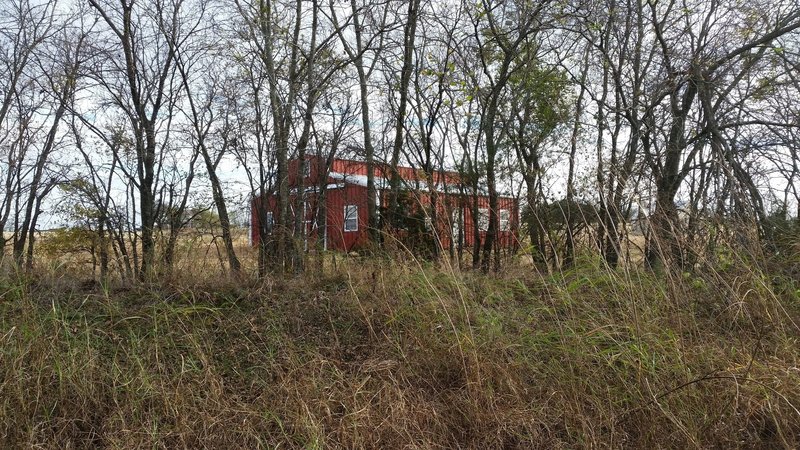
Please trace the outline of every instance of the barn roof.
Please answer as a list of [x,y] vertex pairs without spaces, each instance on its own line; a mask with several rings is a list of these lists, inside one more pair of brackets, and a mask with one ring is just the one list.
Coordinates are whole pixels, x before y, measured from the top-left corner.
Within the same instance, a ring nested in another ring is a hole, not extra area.
[[[332,171],[328,174],[332,179],[343,181],[347,183],[353,184],[366,187],[367,185],[367,176],[358,174],[346,174]],[[389,180],[383,177],[376,176],[374,179],[376,189],[388,189],[390,186]]]
[[[337,172],[331,172],[329,175],[331,178],[355,185],[367,187],[367,176],[360,174],[345,174]],[[426,182],[418,180],[411,181],[400,179],[404,187],[426,192],[430,190]],[[376,176],[374,179],[376,189],[390,189],[390,180],[383,177]],[[457,191],[460,187],[456,184],[448,184],[447,187],[449,192]],[[442,184],[438,184],[435,188],[438,192],[444,192],[446,187]]]
[[[333,171],[329,173],[329,177],[339,181],[364,187],[367,187],[367,176],[362,174],[347,174]],[[427,192],[430,190],[426,182],[418,180],[411,182],[400,179],[405,187],[420,191]],[[457,184],[437,184],[435,188],[437,192],[445,192],[445,186],[450,194],[460,191],[461,186]],[[387,178],[376,176],[374,178],[375,188],[380,190],[390,189],[390,182]],[[489,195],[484,187],[480,187],[479,195]],[[499,192],[500,197],[509,197],[508,193]]]

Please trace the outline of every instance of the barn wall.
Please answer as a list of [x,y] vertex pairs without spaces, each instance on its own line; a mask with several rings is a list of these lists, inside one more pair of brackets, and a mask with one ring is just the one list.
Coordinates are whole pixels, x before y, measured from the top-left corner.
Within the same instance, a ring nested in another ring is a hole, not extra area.
[[[306,211],[307,231],[309,248],[315,244],[318,234],[324,226],[327,233],[327,246],[328,250],[348,251],[357,250],[368,242],[367,192],[365,187],[346,183],[342,188],[329,189],[326,194],[327,212],[327,224],[314,224],[317,198],[315,194],[307,194],[308,207]],[[458,232],[453,227],[461,207],[463,218],[463,247],[468,251],[474,246],[474,234],[472,230],[474,219],[471,212],[472,196],[465,196],[439,194],[437,201],[437,235],[443,248],[448,248],[452,245],[457,245]],[[517,199],[502,197],[498,199],[498,211],[505,209],[510,211],[510,230],[497,232],[497,243],[500,248],[515,249],[519,247],[519,209]],[[344,232],[344,205],[356,205],[358,209],[358,230],[354,232]],[[259,243],[258,227],[259,223],[255,198],[251,210],[251,235],[253,247]],[[266,198],[267,209],[274,213],[274,220],[278,221],[276,195]],[[430,194],[420,192],[414,199],[418,205],[430,205]],[[482,195],[478,200],[479,208],[488,208],[488,197]],[[388,202],[388,191],[382,191],[381,203]],[[486,232],[482,231],[480,235],[481,242],[485,241]]]
[[276,206],[277,197],[273,194],[262,201],[260,197],[255,197],[251,203],[251,241],[253,246],[258,246],[260,243],[259,229],[260,225],[260,219],[258,213],[258,202],[262,202],[266,208],[267,211],[273,211],[274,217],[274,221],[277,221]]
[[[459,208],[463,219],[463,247],[469,251],[474,242],[474,234],[472,230],[473,222],[471,211],[473,196],[462,196],[458,194],[448,194],[440,193],[437,197],[437,236],[442,247],[446,249],[453,245],[458,245],[458,230],[453,228],[459,216]],[[498,231],[496,236],[498,247],[516,250],[519,246],[519,208],[517,199],[501,196],[498,200],[498,217],[500,210],[508,210],[510,217],[509,229],[505,231]],[[416,207],[431,205],[430,193],[414,193],[413,201]],[[478,201],[479,208],[489,208],[489,196],[479,196]],[[385,190],[382,194],[382,202],[388,202],[389,192]],[[486,231],[481,231],[480,236],[481,242],[485,241]]]
[[[345,183],[344,187],[328,190],[327,194],[327,228],[328,250],[348,251],[355,250],[367,242],[368,234],[367,228],[368,224],[367,215],[367,191],[366,187]],[[358,230],[354,232],[344,232],[344,209],[345,205],[356,205],[358,209]]]
[[[314,246],[317,233],[325,231],[327,241],[327,248],[332,250],[349,251],[357,249],[368,242],[367,217],[367,192],[365,186],[346,183],[343,187],[329,188],[326,195],[327,211],[327,224],[313,224],[316,207],[316,194],[306,194],[309,205],[306,219],[308,223],[307,231],[309,247]],[[474,245],[474,236],[472,230],[474,219],[471,214],[472,196],[440,193],[438,197],[436,230],[441,245],[445,248],[459,244],[455,240],[458,236],[453,227],[460,208],[463,218],[463,248],[470,250]],[[497,232],[498,247],[514,249],[519,248],[519,205],[515,198],[501,197],[498,200],[498,217],[500,209],[510,211],[510,230]],[[341,174],[358,175],[366,175],[366,164],[361,161],[338,159],[333,162],[332,170]],[[356,232],[344,232],[344,205],[354,205],[358,206],[359,228]],[[319,184],[319,177],[322,173],[320,165],[325,161],[310,155],[307,159],[310,167],[310,175],[303,180],[306,187]],[[399,167],[401,176],[412,184],[414,180],[424,179],[424,174],[420,171],[410,168]],[[258,229],[259,225],[257,210],[253,207],[251,213],[251,232],[253,245],[259,245]],[[291,160],[289,164],[290,187],[296,185],[299,160]],[[416,206],[430,205],[430,194],[426,192],[414,193]],[[388,178],[390,175],[384,166],[377,164],[375,176]],[[276,198],[274,194],[265,200],[270,211],[276,211]],[[452,172],[443,173],[448,183],[456,183],[458,175]],[[487,196],[480,196],[478,200],[479,208],[488,208],[489,201]],[[384,191],[379,194],[383,205],[388,201],[388,191]],[[329,184],[342,183],[337,179],[328,179]],[[486,231],[481,231],[480,236],[481,243],[485,239]],[[275,220],[278,220],[277,213],[274,213]],[[253,200],[254,207],[258,200]]]
[[[304,219],[307,224],[306,232],[309,240],[309,245],[313,245],[316,234],[314,227],[314,222],[316,211],[317,195],[314,193],[306,193],[306,200],[308,206],[305,211],[305,217]],[[253,199],[251,206],[251,238],[253,246],[257,246],[260,242],[259,231],[260,221],[258,215],[257,207],[259,200],[259,196]],[[279,218],[276,195],[271,195],[265,199],[263,203],[267,211],[273,212],[273,218],[274,224],[278,222]],[[289,198],[290,204],[290,214],[292,218],[292,223],[294,223],[295,212],[294,205],[297,196],[293,195]]]
[[[306,159],[309,165],[309,176],[304,175],[303,180],[304,186],[309,187],[318,184],[318,178],[320,174],[320,160],[315,156],[307,156]],[[290,187],[297,186],[298,177],[297,176],[300,160],[296,159],[293,159],[288,162],[288,183]]]

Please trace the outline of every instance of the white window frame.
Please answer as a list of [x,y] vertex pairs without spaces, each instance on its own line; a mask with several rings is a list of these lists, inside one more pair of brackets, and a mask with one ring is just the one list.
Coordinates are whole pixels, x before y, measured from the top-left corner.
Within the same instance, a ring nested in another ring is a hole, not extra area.
[[489,212],[489,208],[478,208],[478,217],[477,217],[479,229],[480,231],[484,232],[488,231],[490,218]]
[[510,231],[510,219],[511,221],[510,211],[507,209],[500,209],[498,214],[499,220],[499,231]]
[[[344,232],[354,232],[358,231],[358,218],[359,220],[358,211],[358,205],[345,205],[343,213],[344,218],[343,225]],[[355,228],[349,228],[348,226],[348,221],[355,221]]]

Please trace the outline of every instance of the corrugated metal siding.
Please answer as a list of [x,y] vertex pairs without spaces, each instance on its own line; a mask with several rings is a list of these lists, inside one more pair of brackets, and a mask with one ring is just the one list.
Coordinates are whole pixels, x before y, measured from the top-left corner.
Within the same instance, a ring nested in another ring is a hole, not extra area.
[[[496,234],[497,243],[500,248],[506,248],[515,249],[519,247],[519,209],[517,199],[506,197],[499,197],[498,202],[497,215],[499,220],[500,210],[509,210],[509,226],[507,231],[499,230],[500,225],[498,222],[498,230]],[[460,208],[463,216],[463,246],[468,249],[474,245],[475,239],[475,235],[473,229],[475,219],[472,214],[473,196],[465,196],[458,201],[456,208]],[[482,196],[478,198],[478,208],[489,208],[489,201],[488,196]],[[479,233],[480,242],[483,243],[486,237],[486,230]],[[458,209],[453,210],[454,217],[458,217]]]
[[[305,194],[309,205],[306,214],[309,248],[313,245],[318,232],[326,231],[327,249],[345,251],[356,250],[367,242],[367,196],[366,187],[345,183],[342,188],[328,189],[326,196],[327,212],[327,224],[314,224],[314,219],[317,211],[316,194],[311,193]],[[474,242],[474,234],[472,229],[474,221],[471,212],[473,197],[469,195],[447,194],[439,193],[437,203],[437,221],[436,228],[440,243],[445,248],[456,245],[453,224],[453,219],[459,217],[459,209],[463,218],[463,240],[462,244],[465,249],[472,249]],[[499,197],[498,202],[498,212],[505,209],[510,212],[510,230],[497,232],[497,241],[500,248],[515,249],[519,247],[519,205],[516,199],[508,197]],[[366,175],[366,166],[364,162],[338,159],[333,162],[332,170],[339,173]],[[344,205],[357,205],[359,229],[353,232],[344,232]],[[310,175],[304,181],[306,187],[317,184],[320,173],[318,165],[322,162],[315,157],[309,157]],[[257,199],[253,199],[251,213],[251,233],[253,246],[258,245],[259,241],[258,231],[259,221],[256,206]],[[424,174],[412,168],[398,168],[405,180],[424,179]],[[290,186],[295,186],[298,161],[294,160],[289,163]],[[417,207],[430,204],[430,194],[423,192],[415,195]],[[268,210],[272,211],[277,222],[276,203],[276,195],[266,199]],[[376,176],[388,178],[389,174],[382,166],[376,165]],[[479,208],[488,208],[488,196],[480,196],[478,200]],[[457,181],[457,174],[450,172],[444,174],[449,183]],[[388,198],[388,192],[381,192],[381,199],[384,204]],[[479,236],[482,243],[485,238],[486,232],[482,231]],[[338,181],[330,178],[327,182],[334,183]]]
[[[260,224],[260,219],[258,213],[257,202],[261,201],[260,197],[256,197],[252,200],[251,207],[251,241],[253,246],[258,246],[260,242],[259,230]],[[274,221],[277,221],[277,214],[275,214],[277,196],[271,195],[265,201],[266,211],[272,211],[274,215]]]
[[[367,191],[365,187],[349,184],[345,184],[343,188],[332,189],[327,192],[327,226],[328,248],[332,250],[349,251],[355,250],[367,243],[368,232],[367,227],[368,223],[367,216]],[[344,231],[344,209],[345,205],[354,205],[358,207],[358,231]]]
[[[315,237],[316,230],[314,226],[314,221],[316,214],[316,193],[307,193],[305,199],[308,205],[305,209],[306,235],[311,243]],[[256,197],[252,202],[251,207],[251,238],[253,246],[257,246],[260,241],[259,232],[260,220],[258,216],[257,205],[260,197]],[[277,211],[277,195],[271,195],[265,201],[266,211],[273,212],[273,222],[278,223],[279,219],[279,215]],[[294,223],[294,204],[296,200],[296,196],[290,196],[290,212],[292,219],[292,223]]]
[[[345,183],[343,188],[329,189],[326,194],[327,214],[327,223],[314,225],[314,221],[317,208],[315,194],[307,194],[306,200],[309,205],[306,211],[307,231],[310,246],[314,242],[320,229],[326,226],[327,250],[349,251],[356,250],[366,244],[368,239],[367,192],[365,187]],[[469,196],[448,195],[440,194],[437,200],[437,234],[443,248],[448,248],[453,244],[457,245],[458,230],[452,226],[458,217],[460,208],[463,219],[463,247],[468,250],[473,247],[475,239],[473,228],[474,220],[471,207],[473,198]],[[498,217],[501,210],[508,210],[510,218],[509,230],[503,231],[498,229],[496,237],[499,248],[515,249],[519,247],[519,210],[518,203],[515,198],[500,197],[498,201]],[[344,232],[344,209],[345,205],[356,205],[358,209],[358,231]],[[251,234],[253,246],[259,245],[258,229],[259,223],[255,200],[251,212]],[[275,221],[279,220],[276,211],[276,196],[272,195],[267,200],[268,210],[273,212]],[[429,205],[430,195],[422,193],[414,197],[418,205]],[[482,196],[478,198],[479,208],[488,208],[488,197]],[[381,196],[382,203],[388,201],[388,192],[383,192]],[[481,244],[485,240],[486,232],[481,230],[480,235]]]
[[[327,249],[331,250],[348,251],[356,250],[366,244],[368,239],[367,192],[365,187],[345,183],[343,188],[329,189],[326,194],[327,214],[327,223],[314,225],[316,210],[316,194],[307,194],[306,200],[309,205],[306,211],[307,230],[310,247],[317,237],[317,233],[324,225],[326,229]],[[437,234],[443,248],[448,248],[452,245],[457,245],[458,233],[453,224],[459,214],[459,208],[463,218],[463,247],[468,250],[473,247],[475,239],[473,228],[474,220],[471,207],[473,200],[471,196],[448,195],[440,194],[437,200]],[[498,217],[500,210],[508,210],[510,218],[509,231],[500,231],[498,223],[497,240],[498,248],[515,249],[519,247],[519,209],[517,199],[502,197],[498,199]],[[344,232],[344,209],[345,205],[356,205],[358,209],[358,231]],[[259,223],[255,200],[251,212],[251,234],[253,246],[259,245],[258,229]],[[279,220],[276,211],[276,196],[272,195],[267,200],[268,210],[273,212],[275,221]],[[430,194],[423,193],[414,197],[418,206],[430,204]],[[478,198],[479,208],[488,208],[488,197],[482,196]],[[381,202],[388,202],[388,192],[381,192]],[[481,230],[480,237],[481,244],[485,240],[486,232]]]

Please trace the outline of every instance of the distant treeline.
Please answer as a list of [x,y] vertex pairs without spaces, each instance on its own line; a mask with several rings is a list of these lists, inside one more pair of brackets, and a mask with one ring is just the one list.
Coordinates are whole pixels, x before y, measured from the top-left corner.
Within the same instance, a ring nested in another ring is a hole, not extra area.
[[[638,260],[652,268],[689,267],[733,250],[774,255],[792,248],[784,237],[797,233],[800,111],[800,5],[795,1],[588,1],[278,0],[121,0],[57,1],[0,0],[0,229],[9,230],[0,243],[3,258],[21,267],[34,267],[37,227],[43,216],[53,216],[97,236],[100,274],[142,279],[172,271],[180,231],[203,211],[211,211],[223,251],[219,254],[232,274],[245,270],[234,246],[232,213],[254,196],[276,195],[278,212],[272,239],[259,246],[257,273],[302,272],[315,246],[305,246],[301,211],[304,190],[289,186],[290,159],[349,157],[391,167],[389,218],[403,215],[398,166],[410,165],[431,182],[441,170],[457,170],[475,199],[483,191],[489,198],[489,224],[466,264],[489,272],[503,265],[497,244],[499,191],[510,191],[521,200],[526,249],[537,264],[551,269],[570,266],[582,252],[601,256],[611,267]],[[382,225],[402,226],[403,221],[379,221],[375,180],[371,172],[367,179],[369,224],[378,252]]]

